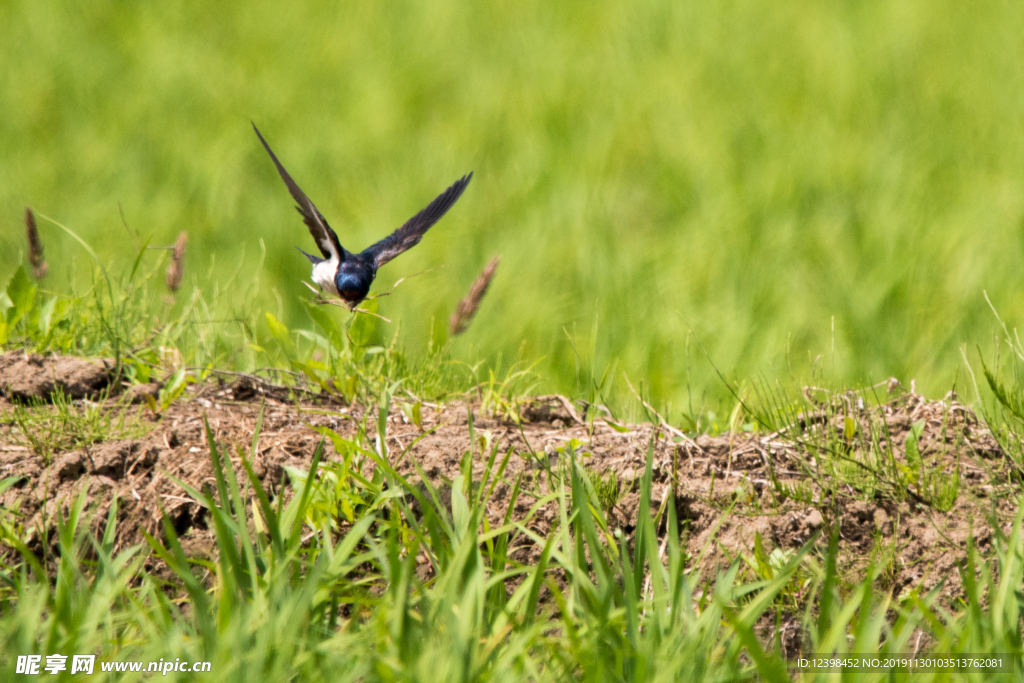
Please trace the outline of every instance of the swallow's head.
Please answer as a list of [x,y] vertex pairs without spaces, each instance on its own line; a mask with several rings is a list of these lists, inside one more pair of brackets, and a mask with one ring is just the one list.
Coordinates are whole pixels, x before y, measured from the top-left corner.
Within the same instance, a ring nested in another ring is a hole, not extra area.
[[348,303],[353,306],[362,301],[368,294],[370,287],[370,281],[356,273],[351,273],[339,272],[334,280],[340,297]]

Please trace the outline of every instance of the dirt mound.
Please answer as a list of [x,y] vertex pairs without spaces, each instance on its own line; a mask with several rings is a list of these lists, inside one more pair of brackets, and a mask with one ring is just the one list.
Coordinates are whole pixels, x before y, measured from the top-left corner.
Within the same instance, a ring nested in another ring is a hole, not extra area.
[[[638,486],[649,446],[653,443],[653,508],[661,511],[672,489],[692,562],[708,578],[717,568],[743,557],[753,573],[755,536],[759,535],[767,553],[778,551],[783,559],[820,529],[839,524],[841,565],[853,581],[873,562],[884,568],[880,580],[895,594],[920,585],[929,590],[943,580],[948,596],[960,593],[956,564],[962,560],[970,527],[982,552],[990,542],[989,518],[1006,527],[1016,511],[1005,470],[1006,462],[993,439],[970,411],[955,401],[933,402],[906,393],[886,406],[806,420],[785,433],[687,437],[651,424],[625,427],[598,420],[586,425],[570,401],[553,396],[521,406],[524,424],[479,414],[479,405],[421,405],[414,414],[398,400],[389,415],[386,445],[391,463],[402,474],[416,481],[416,463],[433,484],[444,489],[459,473],[464,454],[473,449],[473,479],[482,479],[489,450],[496,446],[499,460],[512,451],[488,506],[492,525],[500,524],[509,506],[514,482],[521,477],[514,515],[520,518],[548,491],[549,475],[573,450],[600,489],[609,524],[630,534],[639,502]],[[22,432],[24,421],[6,420],[0,428],[0,478],[19,474],[23,480],[0,496],[0,506],[19,511],[33,548],[42,553],[43,537],[54,543],[56,506],[67,507],[83,486],[100,507],[94,523],[100,524],[115,493],[120,501],[117,543],[121,548],[142,541],[141,530],[159,535],[159,517],[169,514],[189,553],[208,556],[215,543],[203,510],[174,479],[198,489],[216,488],[204,428],[205,416],[224,455],[249,448],[262,399],[267,404],[254,467],[265,488],[280,492],[286,466],[307,469],[325,426],[348,440],[358,440],[361,425],[373,425],[374,414],[359,406],[316,405],[308,400],[289,402],[245,378],[231,385],[211,383],[190,386],[184,397],[158,416],[146,405],[131,405],[129,396],[109,400],[105,409],[126,417],[101,440],[44,458]],[[932,480],[941,473],[956,496],[931,496],[923,479],[899,478],[901,467],[913,474],[915,465]],[[559,519],[554,503],[542,506],[527,525],[543,536]],[[521,537],[510,554],[518,561],[534,561],[540,549]],[[32,361],[20,360],[0,368],[0,383],[13,387],[8,368],[20,374]],[[325,461],[340,460],[328,440]],[[885,439],[871,437],[884,427]],[[16,408],[4,403],[5,417]],[[472,442],[469,425],[471,411],[474,418]]]
[[26,401],[31,399],[50,400],[55,391],[61,391],[65,397],[76,399],[96,396],[109,384],[114,365],[111,360],[90,360],[66,356],[47,356],[19,351],[12,351],[0,356],[0,390],[8,400]]

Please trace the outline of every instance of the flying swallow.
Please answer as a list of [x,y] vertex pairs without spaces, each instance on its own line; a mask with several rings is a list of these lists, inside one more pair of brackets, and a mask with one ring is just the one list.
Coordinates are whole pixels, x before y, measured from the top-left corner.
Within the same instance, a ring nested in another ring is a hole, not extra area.
[[322,254],[321,258],[299,249],[313,265],[312,280],[324,290],[344,300],[351,309],[365,298],[380,267],[417,244],[428,229],[441,219],[460,197],[471,179],[472,172],[462,177],[437,197],[427,206],[390,235],[359,253],[350,252],[342,247],[336,234],[321,214],[284,168],[254,124],[254,130],[273,161],[283,180],[297,204],[297,209]]

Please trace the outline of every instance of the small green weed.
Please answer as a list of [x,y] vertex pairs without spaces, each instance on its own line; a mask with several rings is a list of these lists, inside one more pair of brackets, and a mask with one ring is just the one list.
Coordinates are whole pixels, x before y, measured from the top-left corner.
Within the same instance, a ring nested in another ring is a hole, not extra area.
[[592,483],[598,500],[602,509],[607,516],[627,492],[633,482],[621,481],[615,471],[601,472],[587,467],[587,473]]
[[121,439],[141,437],[151,429],[138,411],[124,403],[112,408],[107,406],[105,397],[101,395],[96,401],[84,400],[74,401],[65,396],[59,389],[52,394],[52,404],[35,399],[27,405],[15,403],[7,415],[14,426],[12,437],[16,443],[30,448],[48,464],[55,453],[78,449],[94,444]]

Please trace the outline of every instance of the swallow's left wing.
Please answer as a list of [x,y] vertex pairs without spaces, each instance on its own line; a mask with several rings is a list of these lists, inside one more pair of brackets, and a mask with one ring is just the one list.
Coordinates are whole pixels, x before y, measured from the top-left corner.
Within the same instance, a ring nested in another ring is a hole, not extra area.
[[431,202],[428,206],[406,222],[405,224],[390,235],[363,251],[362,254],[372,257],[378,268],[417,244],[428,229],[436,223],[457,201],[467,186],[472,176],[472,171],[457,181]]
[[273,161],[279,173],[297,204],[297,209],[302,216],[306,225],[324,257],[336,263],[344,261],[346,254],[340,243],[336,234],[330,227],[322,215],[294,181],[277,158],[255,125],[253,124],[254,130]]

